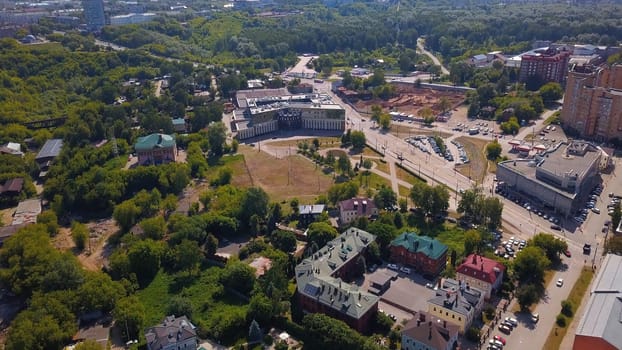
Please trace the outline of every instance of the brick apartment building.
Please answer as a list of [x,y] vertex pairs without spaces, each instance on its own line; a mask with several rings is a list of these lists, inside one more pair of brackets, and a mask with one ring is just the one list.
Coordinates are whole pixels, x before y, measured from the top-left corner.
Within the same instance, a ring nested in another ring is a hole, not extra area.
[[322,313],[343,321],[351,327],[362,333],[368,333],[378,309],[378,297],[359,288],[354,284],[347,283],[354,275],[365,256],[369,244],[375,240],[375,236],[367,232],[354,228],[350,228],[321,248],[310,257],[306,258],[296,267],[295,272],[297,287],[297,296],[303,310],[310,313]]
[[426,236],[420,236],[412,232],[402,234],[392,241],[389,247],[390,251],[390,260],[397,263],[413,267],[418,272],[432,276],[436,276],[446,268],[447,256],[448,247],[437,240]]
[[519,74],[519,81],[524,82],[535,76],[539,78],[543,83],[550,82],[564,83],[568,66],[568,62],[572,51],[561,48],[550,48],[545,49],[535,50],[522,56]]
[[564,102],[560,117],[563,127],[573,131],[581,137],[601,141],[607,141],[615,138],[622,139],[622,64],[594,66],[589,64],[572,65],[568,75],[564,98]]
[[465,261],[456,268],[456,279],[467,283],[471,286],[479,289],[484,293],[485,299],[490,299],[493,291],[497,291],[501,288],[505,267],[504,265],[494,260],[475,254],[470,254],[465,260]]

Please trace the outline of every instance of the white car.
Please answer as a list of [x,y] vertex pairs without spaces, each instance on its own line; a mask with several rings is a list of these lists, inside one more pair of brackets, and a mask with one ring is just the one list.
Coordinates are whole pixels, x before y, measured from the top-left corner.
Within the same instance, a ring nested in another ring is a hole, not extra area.
[[402,267],[401,266],[400,271],[406,274],[410,274],[411,273],[411,269],[406,267]]
[[556,286],[561,287],[563,286],[563,279],[561,278],[559,278],[556,283]]
[[518,321],[514,318],[510,317],[506,317],[505,320],[507,322],[508,322],[514,326],[512,327],[517,327],[518,325]]
[[396,270],[397,271],[399,269],[397,265],[395,264],[388,264],[387,267],[392,270]]

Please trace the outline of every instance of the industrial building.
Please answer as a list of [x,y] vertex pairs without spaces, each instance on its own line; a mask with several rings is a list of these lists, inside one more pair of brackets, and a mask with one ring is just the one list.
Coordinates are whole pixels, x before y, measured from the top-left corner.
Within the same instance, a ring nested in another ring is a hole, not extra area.
[[567,216],[582,207],[590,192],[600,180],[600,171],[603,166],[602,159],[607,156],[600,148],[583,141],[561,142],[551,149],[539,152],[533,159],[519,159],[500,162],[497,167],[497,178],[500,185],[505,187],[509,191],[513,191],[530,198],[536,203],[548,208],[562,215]]

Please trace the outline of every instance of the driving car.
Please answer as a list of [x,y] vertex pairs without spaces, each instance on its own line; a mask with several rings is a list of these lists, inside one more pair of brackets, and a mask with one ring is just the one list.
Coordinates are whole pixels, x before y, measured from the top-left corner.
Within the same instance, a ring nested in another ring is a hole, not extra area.
[[563,286],[563,282],[564,283],[562,278],[559,278],[556,283],[556,286],[561,287]]

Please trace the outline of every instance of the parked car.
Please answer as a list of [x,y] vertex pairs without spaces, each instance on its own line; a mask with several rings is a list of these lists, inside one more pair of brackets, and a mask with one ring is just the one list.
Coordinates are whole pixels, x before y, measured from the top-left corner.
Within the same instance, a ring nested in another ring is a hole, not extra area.
[[406,267],[401,267],[400,270],[402,273],[409,274],[411,273],[411,269]]
[[537,313],[533,313],[535,314],[531,314],[531,319],[533,323],[537,323],[539,320],[539,314]]
[[393,263],[389,264],[388,263],[387,268],[388,268],[392,270],[397,270],[395,271],[399,270],[398,266],[395,264],[391,264]]
[[510,334],[511,330],[512,329],[505,324],[501,324],[498,326],[498,330],[503,333],[508,334]]
[[506,317],[505,320],[505,322],[509,322],[515,329],[518,325],[518,321],[514,318],[510,317]]
[[561,287],[562,287],[564,282],[562,278],[559,278],[556,283],[556,286]]
[[494,346],[496,346],[502,348],[504,344],[499,341],[494,339],[490,339],[489,341],[489,345]]
[[370,267],[369,268],[369,272],[373,272],[376,271],[376,270],[378,266],[375,264],[374,264]]
[[495,340],[501,342],[505,347],[506,343],[506,340],[502,337],[498,335],[496,335],[492,338]]
[[586,243],[585,245],[584,243],[583,249],[583,253],[587,255],[589,255],[591,252],[591,245]]
[[551,229],[560,231],[561,229],[562,228],[558,225],[554,224],[550,226]]

